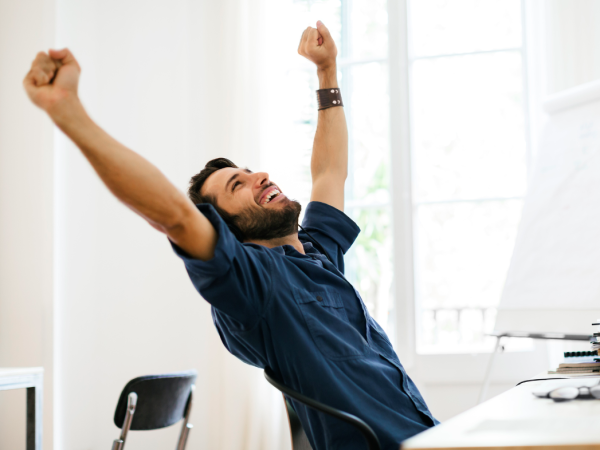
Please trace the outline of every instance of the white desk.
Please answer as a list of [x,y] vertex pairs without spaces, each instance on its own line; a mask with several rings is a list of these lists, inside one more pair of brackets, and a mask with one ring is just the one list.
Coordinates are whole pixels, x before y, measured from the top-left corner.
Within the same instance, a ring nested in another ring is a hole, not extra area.
[[42,410],[43,388],[43,368],[39,367],[34,368],[0,368],[0,390],[18,389],[23,388],[27,389],[27,409],[26,418],[27,422],[26,433],[26,450],[42,450]]
[[567,380],[560,380],[529,382],[516,387],[469,410],[439,425],[403,442],[401,446],[402,450],[450,449],[473,450],[481,449],[492,450],[508,449],[513,450],[600,450],[600,400],[579,400],[557,403],[550,399],[536,398],[531,392],[545,383],[572,385],[583,379],[572,378]]

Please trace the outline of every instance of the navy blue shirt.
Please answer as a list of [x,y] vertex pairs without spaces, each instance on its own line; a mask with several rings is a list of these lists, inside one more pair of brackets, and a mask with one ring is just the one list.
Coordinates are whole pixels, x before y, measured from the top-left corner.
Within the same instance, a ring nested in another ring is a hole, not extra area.
[[[438,423],[431,414],[418,390],[403,368],[385,332],[369,314],[359,294],[345,278],[343,256],[361,231],[347,215],[335,208],[321,202],[311,202],[307,208],[302,225],[333,259],[333,264],[312,245],[304,232],[298,233],[306,254],[302,254],[289,245],[272,248],[238,241],[211,205],[203,204],[197,206],[213,225],[219,235],[214,257],[208,261],[193,259],[175,245],[174,249],[183,260],[192,282],[198,291],[212,306],[212,317],[223,343],[230,352],[243,361],[259,368],[270,367],[284,384],[310,397],[363,419],[374,429],[384,449],[397,450],[400,442]],[[294,402],[294,406],[314,450],[348,449],[365,449],[365,442],[361,435],[351,426]]]

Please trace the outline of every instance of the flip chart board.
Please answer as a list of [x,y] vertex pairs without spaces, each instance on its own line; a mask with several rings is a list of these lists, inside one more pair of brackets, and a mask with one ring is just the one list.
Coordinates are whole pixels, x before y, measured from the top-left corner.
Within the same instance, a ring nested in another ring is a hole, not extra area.
[[549,118],[542,133],[512,257],[498,311],[495,330],[500,331],[554,332],[587,334],[592,332],[591,323],[600,318],[600,81],[596,81],[553,95],[544,105]]

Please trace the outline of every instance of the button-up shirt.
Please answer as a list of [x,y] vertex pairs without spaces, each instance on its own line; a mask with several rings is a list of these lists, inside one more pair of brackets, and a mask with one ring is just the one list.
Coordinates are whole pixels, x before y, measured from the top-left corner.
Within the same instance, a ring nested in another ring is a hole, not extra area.
[[[211,204],[202,204],[197,207],[212,224],[219,235],[213,258],[206,261],[191,258],[174,244],[174,249],[183,260],[192,282],[198,291],[212,306],[212,315],[223,344],[234,355],[243,361],[259,368],[269,367],[283,383],[309,397],[363,419],[377,433],[383,449],[397,450],[400,442],[438,423],[431,414],[416,386],[406,373],[385,332],[370,315],[359,294],[345,278],[343,257],[360,232],[358,226],[340,210],[320,202],[311,202],[307,207],[302,226],[331,256],[332,263],[314,247],[304,232],[299,233],[305,255],[288,245],[271,248],[251,243],[239,243]],[[357,430],[346,423],[293,402],[313,449],[365,449],[365,441]]]

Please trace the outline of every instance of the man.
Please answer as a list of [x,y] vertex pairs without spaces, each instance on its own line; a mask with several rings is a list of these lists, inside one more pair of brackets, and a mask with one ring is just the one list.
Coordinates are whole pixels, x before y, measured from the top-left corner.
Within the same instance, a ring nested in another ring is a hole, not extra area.
[[[326,27],[319,21],[316,28],[308,27],[302,35],[298,52],[316,65],[321,88],[318,92],[320,108],[311,164],[312,192],[300,233],[297,224],[301,206],[286,196],[266,173],[242,169],[224,158],[210,161],[203,170],[192,178],[188,199],[169,182],[156,167],[109,136],[89,118],[77,96],[80,67],[68,49],[38,54],[23,84],[32,102],[46,111],[59,128],[73,140],[114,195],[169,238],[176,252],[183,260],[192,281],[199,292],[212,306],[213,319],[224,345],[238,358],[260,368],[270,367],[285,384],[313,398],[364,419],[376,432],[384,449],[396,449],[401,441],[436,424],[416,387],[405,372],[385,333],[368,312],[358,293],[345,278],[343,257],[361,230],[343,213],[345,180],[347,175],[347,130],[336,74],[336,47]],[[364,443],[359,433],[348,425],[299,405],[295,406],[314,449],[363,449]]]

